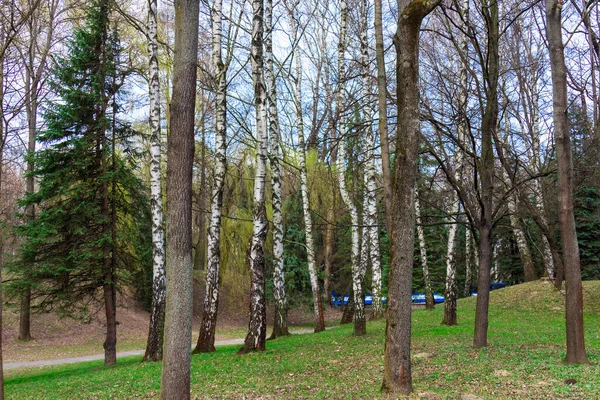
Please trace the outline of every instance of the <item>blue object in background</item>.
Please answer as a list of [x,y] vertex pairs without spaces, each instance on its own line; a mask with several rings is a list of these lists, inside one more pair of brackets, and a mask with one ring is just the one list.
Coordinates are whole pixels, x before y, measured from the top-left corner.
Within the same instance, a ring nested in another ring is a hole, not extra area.
[[[424,293],[422,293],[416,292],[412,294],[411,299],[414,304],[425,304],[426,302],[426,297]],[[434,303],[438,304],[439,303],[443,303],[445,300],[444,296],[438,293],[439,292],[434,292],[433,297],[434,295]]]
[[[338,295],[335,291],[331,291],[331,304],[334,306],[338,306],[347,305],[349,299],[349,295],[347,292],[344,296]],[[372,305],[373,301],[372,293],[365,293],[364,304],[367,305]],[[387,302],[387,298],[382,296],[382,303],[385,305]]]

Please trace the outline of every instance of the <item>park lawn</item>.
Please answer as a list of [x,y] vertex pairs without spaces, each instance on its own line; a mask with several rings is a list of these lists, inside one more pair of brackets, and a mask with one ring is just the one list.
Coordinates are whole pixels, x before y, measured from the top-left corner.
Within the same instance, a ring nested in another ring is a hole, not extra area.
[[[572,366],[562,363],[565,353],[564,296],[553,289],[550,283],[538,281],[491,292],[489,346],[483,349],[472,349],[475,297],[458,301],[459,326],[449,327],[441,325],[443,306],[438,306],[435,311],[418,310],[413,313],[413,374],[414,398],[459,398],[464,395],[468,398],[526,399],[565,398],[600,398],[600,282],[584,282],[586,345],[591,365]],[[368,323],[366,337],[352,337],[352,325],[346,325],[317,334],[295,335],[267,342],[267,351],[241,356],[236,355],[239,346],[220,347],[216,353],[192,356],[192,398],[269,398],[276,399],[299,398],[326,398],[330,399],[385,398],[380,392],[383,366],[384,320]],[[117,367],[104,368],[101,361],[26,370],[7,371],[5,384],[8,399],[106,399],[159,398],[160,364],[140,363],[140,357],[120,358]]]

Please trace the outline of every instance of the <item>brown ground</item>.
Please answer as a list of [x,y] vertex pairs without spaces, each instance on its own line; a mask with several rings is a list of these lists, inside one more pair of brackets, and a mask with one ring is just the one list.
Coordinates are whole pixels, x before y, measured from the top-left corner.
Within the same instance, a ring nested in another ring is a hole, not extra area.
[[[90,321],[85,323],[69,318],[59,318],[55,313],[32,315],[31,333],[34,338],[28,342],[22,342],[17,339],[19,319],[18,309],[4,307],[3,313],[3,362],[20,362],[83,356],[88,355],[101,354],[105,331],[104,315],[101,309],[92,316]],[[131,299],[121,295],[117,312],[118,328],[117,351],[144,349],[148,331],[149,314]],[[217,330],[217,340],[244,338],[248,323],[246,305],[229,304],[225,301],[220,306]],[[312,322],[312,314],[309,308],[305,307],[301,309],[290,310],[288,317],[290,328]],[[194,327],[193,340],[197,340],[197,331],[200,320],[202,289],[195,293]],[[341,310],[326,307],[326,321],[337,321],[341,316]],[[272,321],[272,307],[268,307],[267,314],[268,322]]]

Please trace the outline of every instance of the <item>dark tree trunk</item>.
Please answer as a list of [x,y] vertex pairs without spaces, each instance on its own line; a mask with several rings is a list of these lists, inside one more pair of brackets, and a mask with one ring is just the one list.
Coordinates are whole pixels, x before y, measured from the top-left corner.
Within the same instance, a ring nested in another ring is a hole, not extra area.
[[[112,242],[105,239],[106,243],[104,244],[103,277],[104,281],[103,286],[105,309],[106,323],[106,335],[104,345],[105,356],[104,363],[107,366],[116,365],[116,345],[117,341],[116,322],[116,294],[114,266],[113,262],[114,246]],[[108,182],[105,181],[102,185],[103,198],[102,201],[102,214],[106,220],[104,227],[104,236],[112,235],[112,222],[111,213],[109,207],[109,199]]]
[[22,341],[31,341],[30,320],[31,289],[28,286],[24,291],[21,297],[19,318],[20,316],[19,327],[19,334],[18,339]]
[[166,255],[166,305],[163,361],[161,381],[161,399],[190,399],[190,345],[192,338],[193,287],[192,232],[192,173],[194,153],[194,125],[198,42],[199,0],[175,0],[175,46],[173,66],[173,91],[170,112],[170,131],[168,135],[167,170],[167,201],[166,236],[167,240]]
[[[3,339],[2,341],[3,333],[3,295],[1,281],[2,283],[2,270],[4,266],[4,235],[0,234],[0,400],[4,400],[4,385],[3,362]],[[2,197],[2,177],[3,153],[5,141],[5,137],[3,127],[3,113],[0,106],[0,200]],[[3,64],[0,58],[0,101],[3,97]]]
[[439,3],[435,1],[429,2],[399,0],[397,30],[394,40],[397,57],[396,65],[398,118],[397,123],[396,155],[392,180],[392,238],[388,299],[388,316],[384,357],[384,374],[382,386],[384,392],[408,395],[412,390],[412,381],[410,357],[411,343],[411,308],[412,278],[412,271],[414,255],[415,217],[414,203],[419,151],[420,126],[419,119],[419,33],[422,20]]
[[343,310],[342,317],[340,323],[341,324],[348,324],[353,322],[355,310],[354,303],[354,297],[352,291],[349,296],[347,304],[343,306]]
[[104,364],[108,366],[116,364],[116,346],[117,340],[116,317],[116,290],[114,282],[114,272],[112,266],[111,258],[109,257],[105,262],[105,271],[104,278],[105,282],[103,287],[104,293],[105,310],[106,318],[106,336],[104,344],[105,356]]
[[490,279],[493,253],[491,221],[490,223],[481,223],[479,227],[479,248],[478,252],[479,258],[478,279],[475,326],[474,339],[474,348],[487,347],[488,314],[489,302],[489,293]]
[[[27,169],[28,175],[26,179],[26,193],[33,193],[35,189],[35,185],[33,173],[34,163],[31,157],[35,151],[36,145],[37,111],[37,93],[31,89],[35,89],[32,86],[32,75],[30,71],[31,67],[26,69],[26,86],[28,89],[26,95],[26,106],[28,125],[28,152],[30,157],[27,163]],[[31,290],[28,286],[24,291],[21,297],[20,311],[19,340],[23,341],[27,341],[31,340],[31,332],[30,327],[31,315]],[[29,204],[25,211],[26,221],[32,221],[35,217],[35,209],[33,204]],[[27,272],[24,270],[25,276],[27,276]]]
[[583,300],[579,251],[574,216],[573,185],[573,170],[567,108],[567,72],[564,57],[564,49],[562,39],[562,25],[561,18],[562,2],[555,0],[546,0],[546,30],[550,52],[550,57],[553,97],[554,134],[556,143],[558,166],[558,215],[563,257],[563,263],[566,282],[566,322],[567,350],[565,362],[569,364],[589,363],[585,348],[583,312]]
[[[457,287],[455,281],[452,286],[445,292],[444,313],[442,323],[449,326],[457,325],[457,303],[456,305],[457,297]],[[427,306],[428,309],[433,309],[434,307]],[[429,299],[426,300],[429,302]],[[433,298],[432,301],[434,303]]]
[[378,127],[380,136],[382,169],[384,194],[384,203],[386,215],[386,227],[388,235],[392,235],[392,214],[391,210],[392,198],[391,167],[390,160],[388,135],[387,112],[387,80],[385,68],[385,63],[384,44],[382,22],[382,0],[375,0],[375,15],[374,19],[375,35],[375,42],[377,69],[378,107],[379,118],[378,123]]
[[498,115],[498,95],[497,91],[499,71],[499,29],[498,2],[489,3],[485,0],[482,9],[486,23],[488,36],[487,43],[487,50],[486,69],[484,69],[484,77],[487,83],[486,92],[486,104],[481,126],[482,133],[481,146],[481,155],[478,168],[480,176],[481,186],[480,214],[478,219],[479,241],[479,254],[478,287],[475,321],[474,342],[474,348],[487,346],[489,295],[490,276],[493,256],[492,234],[493,218],[494,161],[493,140],[496,134]]

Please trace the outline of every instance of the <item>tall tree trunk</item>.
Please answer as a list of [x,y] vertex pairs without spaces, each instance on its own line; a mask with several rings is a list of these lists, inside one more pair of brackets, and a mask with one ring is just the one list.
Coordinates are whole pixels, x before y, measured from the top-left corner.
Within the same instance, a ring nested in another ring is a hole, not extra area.
[[[36,145],[37,113],[37,88],[32,87],[32,67],[27,66],[26,73],[25,83],[27,90],[25,96],[28,127],[28,154],[29,158],[27,164],[26,193],[32,194],[35,190],[34,185],[35,185],[33,173],[34,165],[32,156],[35,151]],[[22,341],[27,341],[31,340],[30,322],[31,294],[31,289],[28,285],[21,294],[19,333],[18,339]],[[26,220],[29,222],[35,220],[35,209],[33,204],[29,204],[25,211]],[[25,277],[28,271],[24,270]]]
[[[47,75],[47,59],[53,43],[54,37],[55,18],[59,1],[53,0],[48,3],[48,8],[37,7],[33,10],[25,25],[28,26],[29,41],[27,54],[23,55],[25,67],[25,103],[28,127],[28,152],[31,156],[35,152],[36,144],[37,118],[40,92],[44,84],[43,82]],[[21,297],[19,340],[26,341],[31,339],[30,321],[31,317],[31,288],[27,287]],[[33,193],[35,184],[32,172],[34,167],[31,157],[27,162],[27,168],[26,189],[27,193]],[[24,212],[28,222],[35,218],[35,207],[31,204]],[[45,28],[46,32],[45,38],[40,37],[40,31]]]
[[[377,219],[376,188],[376,175],[374,150],[375,146],[371,123],[371,108],[369,102],[371,98],[369,93],[370,83],[370,72],[369,67],[370,63],[368,41],[368,2],[363,0],[361,4],[361,20],[362,28],[360,37],[362,58],[361,62],[362,86],[363,98],[366,103],[363,108],[363,119],[365,126],[364,132],[365,144],[365,205],[363,209],[364,230],[366,230],[366,234],[363,233],[363,240],[369,245],[362,248],[368,248],[371,261],[372,275],[372,319],[380,318],[383,314],[381,268],[379,248],[379,241]],[[366,263],[363,272],[363,277],[366,270]]]
[[[109,202],[109,196],[108,181],[102,182],[102,214],[105,219],[103,226],[105,241],[103,248],[104,257],[103,264],[103,288],[105,308],[106,324],[106,337],[103,345],[105,353],[104,364],[110,366],[116,364],[116,345],[117,341],[116,316],[116,279],[113,260],[114,248],[114,244],[111,240],[107,240],[108,235],[112,236],[111,212]],[[103,176],[107,174],[107,170],[105,168]],[[106,168],[106,161],[104,158],[103,162]]]
[[573,168],[571,154],[570,134],[567,111],[567,75],[562,38],[562,24],[561,19],[562,3],[557,0],[546,0],[546,31],[550,52],[550,59],[553,95],[554,134],[557,151],[559,184],[558,189],[559,200],[558,212],[566,285],[566,323],[567,351],[565,362],[569,364],[588,363],[585,347],[583,316],[583,302],[580,259],[574,216],[573,185]]
[[143,360],[158,361],[162,359],[165,315],[165,264],[163,218],[161,164],[160,98],[157,30],[157,0],[149,0],[148,6],[149,70],[150,130],[150,179],[152,226],[152,249],[153,269],[152,302],[147,343],[146,349]]
[[[0,307],[0,400],[4,400],[4,382],[3,359],[3,339],[2,341],[3,333],[3,307]],[[3,235],[0,235],[0,283],[2,278],[2,270],[4,266],[4,240]],[[2,285],[0,284],[0,304],[3,304],[3,296]],[[2,162],[3,160],[2,153],[0,150],[0,169],[1,171]],[[0,172],[0,192],[1,194],[2,173]],[[0,138],[2,134],[2,129],[0,127]],[[2,125],[1,121],[0,125]],[[1,78],[0,83],[1,85]]]
[[214,183],[211,196],[210,222],[208,236],[208,261],[206,275],[206,287],[203,305],[203,311],[197,344],[194,353],[215,351],[215,336],[218,308],[220,277],[220,238],[224,184],[226,172],[226,123],[227,101],[226,95],[227,87],[226,75],[227,69],[222,59],[222,0],[214,0],[212,11],[212,60],[215,71],[216,86],[217,88],[215,109],[216,119],[215,129],[216,143],[214,169]]
[[493,253],[492,237],[493,213],[494,160],[493,139],[496,135],[498,115],[498,97],[497,93],[499,69],[499,29],[498,6],[497,2],[484,1],[482,9],[487,28],[487,53],[485,74],[486,86],[486,104],[481,126],[482,130],[481,149],[481,155],[478,168],[480,174],[481,188],[480,215],[478,219],[479,241],[479,256],[478,289],[475,321],[474,342],[474,348],[487,346],[490,273],[492,265]]
[[386,330],[386,342],[384,354],[384,374],[382,388],[385,392],[399,394],[409,394],[412,390],[412,381],[410,357],[411,327],[411,303],[412,279],[405,279],[412,276],[414,253],[414,230],[415,226],[414,197],[419,151],[420,125],[419,120],[419,32],[423,18],[437,6],[438,1],[424,2],[413,0],[398,0],[398,13],[397,30],[394,40],[397,57],[396,65],[398,118],[397,123],[396,154],[394,165],[392,210],[392,237],[388,300],[388,318]]
[[249,256],[251,279],[251,296],[249,328],[244,343],[239,353],[245,353],[256,350],[264,350],[266,337],[266,312],[264,267],[265,269],[264,248],[268,227],[265,203],[266,169],[267,146],[266,107],[266,94],[264,78],[263,57],[263,37],[264,7],[263,0],[253,0],[253,18],[251,55],[252,75],[254,87],[254,100],[256,119],[257,152],[255,182],[254,181],[253,231]]
[[339,130],[339,137],[337,151],[337,166],[339,177],[339,181],[341,196],[350,213],[352,228],[352,247],[351,256],[354,308],[354,335],[362,335],[366,333],[366,322],[364,312],[364,306],[362,290],[361,268],[359,256],[360,247],[359,224],[358,213],[346,187],[345,175],[346,169],[346,152],[344,142],[346,138],[345,95],[344,81],[345,77],[345,62],[344,58],[347,45],[347,17],[348,13],[346,0],[340,1],[340,31],[338,47],[338,78],[337,107]]
[[428,265],[426,246],[425,238],[421,218],[421,214],[420,203],[417,190],[415,188],[415,208],[416,226],[419,242],[420,253],[425,291],[426,309],[430,310],[435,308],[435,303],[431,283]]
[[391,167],[389,149],[387,114],[387,78],[385,68],[384,44],[382,24],[382,0],[375,0],[374,4],[375,12],[374,22],[375,32],[375,42],[377,70],[378,103],[378,127],[380,138],[382,168],[384,195],[384,203],[386,215],[386,227],[388,236],[392,234],[392,213],[391,209],[392,203],[392,188]]
[[[103,281],[103,292],[106,322],[106,335],[104,343],[104,366],[116,365],[116,346],[117,340],[116,317],[116,278],[113,260],[115,245],[113,241],[113,230],[110,195],[109,190],[109,179],[103,179],[100,184],[101,214],[103,220],[101,224],[103,245],[102,246],[103,259],[102,263]],[[97,154],[98,166],[103,178],[107,178],[109,173],[109,161],[106,156],[110,154],[106,129],[104,127],[97,137]],[[100,62],[104,64],[101,68],[101,72],[106,74],[106,65],[108,61],[107,46],[108,24],[104,24],[103,41],[99,44]],[[97,104],[97,118],[107,117],[106,111],[108,104]],[[109,5],[108,0],[103,0],[100,4],[100,10],[108,21]],[[103,78],[100,84],[99,93],[107,93]]]
[[198,42],[199,0],[175,0],[175,46],[173,66],[173,91],[170,112],[170,130],[167,143],[167,193],[166,244],[166,305],[162,376],[161,377],[161,399],[190,399],[190,344],[192,339],[193,289],[192,234],[192,176],[194,149],[194,127]]
[[[4,382],[3,359],[3,306],[2,275],[2,270],[4,267],[4,235],[0,233],[0,400],[4,400]],[[6,140],[6,133],[4,130],[4,100],[4,65],[3,58],[0,56],[0,201],[2,198],[3,168],[4,152],[3,154]],[[0,27],[0,35],[4,30]]]
[[312,217],[310,213],[310,201],[308,187],[308,176],[306,162],[306,146],[304,132],[302,101],[302,62],[299,49],[298,22],[299,14],[294,13],[297,2],[292,8],[288,10],[288,14],[291,31],[291,35],[295,43],[294,49],[295,65],[295,75],[294,99],[296,115],[296,124],[300,157],[300,174],[304,224],[305,224],[305,232],[307,259],[313,297],[313,310],[315,322],[314,333],[325,330],[322,301],[318,278],[318,273],[316,264],[312,223]]
[[[449,228],[446,258],[446,272],[445,291],[444,314],[442,323],[446,325],[452,326],[457,324],[457,291],[456,274],[457,270],[456,261],[457,236],[460,207],[460,201],[457,193],[453,191],[451,197],[451,206],[450,213],[453,219],[453,223]],[[458,97],[458,101],[459,119],[457,128],[458,134],[458,146],[456,146],[456,151],[454,171],[454,181],[460,181],[465,175],[465,167],[463,147],[467,145],[467,139],[469,132],[469,124],[467,115],[468,95],[468,89],[467,82],[469,65],[468,64],[468,48],[467,33],[462,33],[461,38],[460,47],[462,52],[460,74],[460,89]],[[463,17],[467,22],[469,18],[469,4],[467,0],[462,1],[462,9]]]
[[274,268],[273,277],[275,310],[274,315],[273,330],[271,335],[272,339],[290,334],[287,325],[287,313],[283,251],[283,226],[282,203],[282,191],[281,184],[283,177],[280,164],[281,156],[280,138],[281,134],[277,106],[277,90],[273,64],[273,0],[265,0],[265,30],[267,34],[265,42],[265,74],[268,93],[270,148],[271,181],[272,191],[273,225],[273,260]]
[[[324,291],[331,305],[331,296],[333,289],[333,282],[334,266],[333,262],[335,250],[336,230],[336,217],[337,194],[333,191],[331,197],[331,202],[327,211],[326,223],[323,241],[324,243]],[[334,112],[330,112],[328,120],[329,125],[327,131],[329,134],[324,139],[323,160],[327,152],[325,144],[330,143],[335,143],[335,121],[336,117]],[[329,65],[325,63],[325,96],[327,104],[333,104],[333,91],[329,82]],[[330,150],[329,164],[332,175],[335,180],[335,175],[332,170],[337,163],[337,148],[330,144]]]

